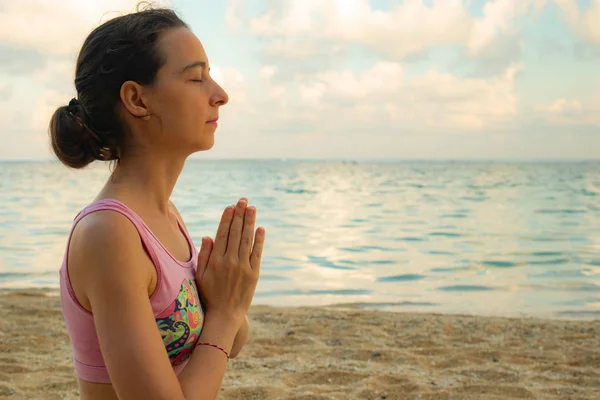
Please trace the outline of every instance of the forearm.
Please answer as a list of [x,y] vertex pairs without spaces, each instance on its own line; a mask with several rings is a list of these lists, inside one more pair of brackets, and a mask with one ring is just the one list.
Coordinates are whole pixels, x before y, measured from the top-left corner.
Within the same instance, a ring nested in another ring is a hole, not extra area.
[[249,336],[250,328],[248,317],[246,315],[245,320],[242,324],[235,337],[231,351],[230,358],[234,358],[238,355],[245,344]]
[[[227,364],[227,356],[220,350],[210,346],[201,345],[196,347],[191,357],[183,371],[178,376],[180,384],[186,400],[212,400],[216,398],[222,383]],[[223,348],[230,353],[236,336],[236,325],[227,320],[216,318],[212,318],[207,314],[203,329],[198,341],[211,343]]]

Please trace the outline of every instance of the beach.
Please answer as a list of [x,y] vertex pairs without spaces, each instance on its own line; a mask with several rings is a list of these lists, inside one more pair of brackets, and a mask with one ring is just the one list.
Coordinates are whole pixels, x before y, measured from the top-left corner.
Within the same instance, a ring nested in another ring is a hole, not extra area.
[[[249,313],[252,332],[247,344],[239,356],[230,361],[218,398],[223,400],[282,399],[389,399],[600,399],[600,320],[552,320],[528,318],[506,318],[440,314],[391,312],[353,308],[345,306],[283,308],[267,306],[253,306]],[[71,359],[71,351],[56,291],[28,289],[1,291],[0,299],[0,399],[78,399],[78,390]]]

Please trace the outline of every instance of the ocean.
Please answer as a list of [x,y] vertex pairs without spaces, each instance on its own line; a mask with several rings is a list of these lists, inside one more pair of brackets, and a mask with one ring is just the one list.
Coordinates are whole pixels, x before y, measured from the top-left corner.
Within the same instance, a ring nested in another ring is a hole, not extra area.
[[[223,209],[245,195],[258,210],[257,225],[265,226],[267,234],[259,282],[253,304],[297,307],[349,303],[361,307],[398,311],[588,319],[600,317],[600,162],[492,162],[424,161],[378,162],[274,160],[188,160],[172,196],[197,246],[205,234],[213,237]],[[0,289],[42,287],[55,292],[69,228],[75,215],[95,197],[110,173],[107,165],[100,164],[80,171],[72,171],[54,161],[42,162],[0,162]]]

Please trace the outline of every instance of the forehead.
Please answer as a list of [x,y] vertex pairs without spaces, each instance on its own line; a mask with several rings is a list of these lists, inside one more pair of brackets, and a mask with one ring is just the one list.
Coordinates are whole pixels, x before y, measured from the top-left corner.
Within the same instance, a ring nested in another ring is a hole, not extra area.
[[162,34],[158,42],[159,49],[166,58],[166,63],[163,68],[170,70],[181,70],[187,65],[196,61],[204,61],[208,63],[207,55],[199,39],[191,31],[186,28],[177,28],[168,30]]

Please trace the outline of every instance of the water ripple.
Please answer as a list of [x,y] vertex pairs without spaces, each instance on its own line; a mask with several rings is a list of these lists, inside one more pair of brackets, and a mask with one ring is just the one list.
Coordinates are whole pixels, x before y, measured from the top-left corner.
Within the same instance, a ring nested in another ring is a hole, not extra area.
[[462,236],[462,234],[453,232],[432,232],[428,234],[430,235],[428,236],[438,237],[442,237],[457,238]]
[[471,267],[467,266],[465,267],[453,267],[443,268],[445,267],[433,268],[429,270],[432,272],[438,272],[443,273],[459,271],[470,271],[471,269]]
[[540,209],[536,211],[536,213],[541,214],[579,214],[584,213],[587,211],[583,209]]
[[540,260],[528,261],[527,264],[532,265],[556,265],[569,263],[571,260],[568,258],[552,258],[554,259]]
[[548,251],[540,251],[536,252],[528,253],[532,256],[541,257],[550,257],[561,256],[565,253],[560,252]]
[[308,260],[315,263],[321,267],[336,269],[345,270],[353,270],[357,268],[353,267],[344,266],[328,260],[327,257],[310,256],[309,254],[308,258],[307,256]]
[[393,260],[374,260],[376,261],[371,261],[372,264],[381,265],[386,265],[395,264],[395,261]]
[[461,292],[466,291],[464,292],[481,291],[490,291],[495,289],[486,286],[470,285],[452,285],[450,286],[446,286],[438,287],[437,290],[444,291]]
[[600,318],[600,310],[564,310],[566,311],[562,311],[556,312],[556,315],[561,316],[565,316],[581,318],[584,317]]
[[404,237],[398,238],[395,240],[400,241],[415,242],[419,242],[427,240],[426,238],[418,237],[414,237],[410,236],[408,237]]
[[556,271],[550,270],[552,271],[544,271],[546,272],[540,274],[534,275],[531,277],[540,278],[557,278],[578,277],[583,277],[587,276],[580,271],[568,270],[560,270]]
[[463,214],[443,214],[439,217],[444,218],[455,218],[459,219],[468,218],[468,216]]
[[497,260],[499,261],[488,260],[490,261],[483,261],[482,263],[485,265],[493,267],[504,268],[510,268],[515,267],[519,264],[515,263],[517,262]]
[[309,290],[292,289],[288,290],[281,290],[261,291],[257,291],[254,296],[259,298],[266,297],[277,297],[291,295],[297,296],[298,295],[307,295],[311,296],[320,295],[367,295],[372,293],[372,290],[356,289],[325,290]]
[[413,274],[403,274],[405,275],[400,275],[381,277],[377,278],[378,283],[379,282],[394,282],[413,281],[425,279],[426,277],[425,275]]
[[289,277],[282,276],[278,275],[262,274],[260,276],[260,280],[263,281],[290,281],[293,280]]

